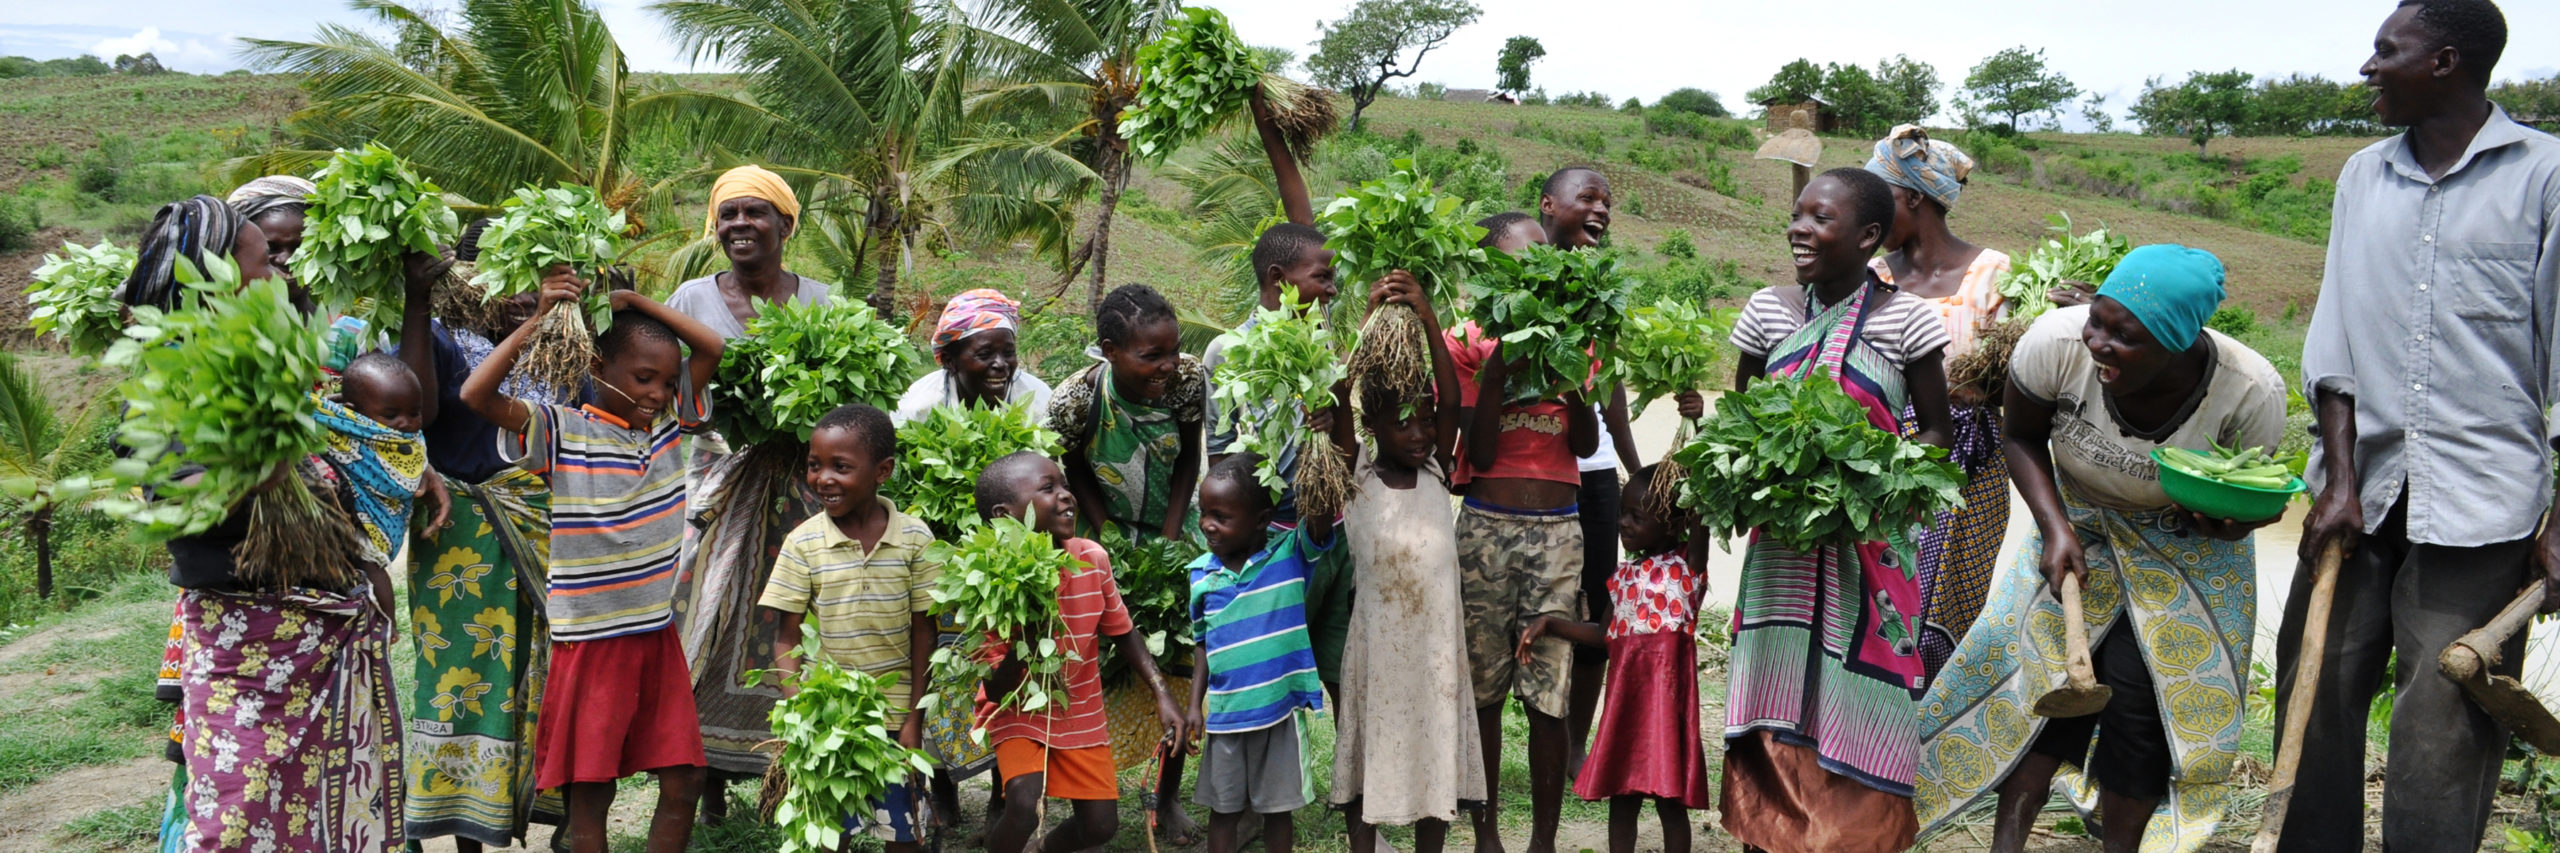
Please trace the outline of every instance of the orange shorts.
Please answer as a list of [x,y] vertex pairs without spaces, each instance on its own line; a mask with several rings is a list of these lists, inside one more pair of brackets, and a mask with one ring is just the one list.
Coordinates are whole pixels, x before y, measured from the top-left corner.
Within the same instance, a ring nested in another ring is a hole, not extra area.
[[1111,751],[1108,746],[1054,750],[1034,739],[1024,737],[1001,741],[996,748],[998,776],[1007,784],[1020,776],[1045,773],[1044,793],[1047,797],[1070,800],[1119,800],[1119,794]]

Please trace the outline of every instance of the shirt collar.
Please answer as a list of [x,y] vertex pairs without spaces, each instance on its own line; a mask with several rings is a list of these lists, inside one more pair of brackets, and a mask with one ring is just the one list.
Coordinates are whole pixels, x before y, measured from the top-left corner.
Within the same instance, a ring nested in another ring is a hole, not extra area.
[[[878,547],[892,546],[905,525],[906,515],[897,508],[894,503],[884,496],[875,495],[875,502],[885,509],[888,515]],[[825,548],[846,547],[859,551],[863,550],[859,543],[843,533],[841,528],[830,516],[829,523],[822,525],[820,546]]]
[[2386,161],[2404,177],[2426,184],[2436,184],[2448,180],[2465,169],[2482,154],[2495,149],[2527,141],[2529,136],[2525,128],[2512,120],[2501,106],[2491,102],[2492,112],[2474,135],[2463,154],[2441,178],[2431,177],[2416,160],[2406,131],[2395,138],[2386,155]]

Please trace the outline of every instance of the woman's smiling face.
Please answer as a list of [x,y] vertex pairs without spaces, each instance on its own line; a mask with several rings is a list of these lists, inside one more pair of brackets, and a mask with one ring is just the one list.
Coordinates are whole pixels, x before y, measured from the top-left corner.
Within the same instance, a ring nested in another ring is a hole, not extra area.
[[2101,295],[2092,301],[2081,337],[2097,368],[2099,381],[2106,391],[2119,398],[2148,391],[2173,364],[2177,355],[2157,340],[2135,314],[2114,298]]

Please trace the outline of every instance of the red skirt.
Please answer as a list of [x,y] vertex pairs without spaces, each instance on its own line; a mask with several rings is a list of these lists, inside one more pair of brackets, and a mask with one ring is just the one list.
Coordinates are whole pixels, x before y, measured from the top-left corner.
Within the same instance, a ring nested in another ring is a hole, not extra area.
[[1587,757],[1575,785],[1575,793],[1587,801],[1634,794],[1663,798],[1697,810],[1712,805],[1705,749],[1701,738],[1695,640],[1686,632],[1626,636],[1610,640],[1606,698]]
[[689,669],[675,629],[664,628],[644,633],[590,641],[556,643],[536,727],[537,787],[548,791],[572,783],[611,782],[624,777],[664,768],[705,766],[706,762]]

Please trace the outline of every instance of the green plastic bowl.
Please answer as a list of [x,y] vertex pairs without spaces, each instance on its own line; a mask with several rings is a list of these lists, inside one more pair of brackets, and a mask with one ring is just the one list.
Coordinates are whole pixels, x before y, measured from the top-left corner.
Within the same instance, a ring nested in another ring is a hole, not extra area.
[[2307,487],[2299,477],[2293,478],[2284,489],[2262,489],[2230,484],[2198,476],[2162,461],[2160,451],[2156,449],[2150,454],[2157,467],[2161,485],[2172,501],[2181,507],[2213,518],[2245,523],[2251,523],[2273,519],[2283,514],[2287,503]]

